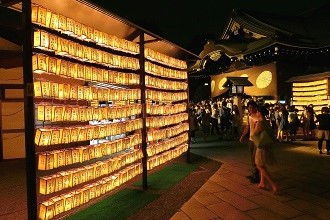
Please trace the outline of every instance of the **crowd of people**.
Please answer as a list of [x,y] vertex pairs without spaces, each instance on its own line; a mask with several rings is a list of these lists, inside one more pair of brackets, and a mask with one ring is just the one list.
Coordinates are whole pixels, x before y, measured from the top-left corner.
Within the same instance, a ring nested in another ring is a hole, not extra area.
[[323,154],[322,146],[325,139],[326,150],[326,154],[330,156],[330,142],[329,138],[330,124],[329,106],[322,107],[321,114],[315,114],[313,105],[306,106],[301,114],[298,114],[299,111],[294,106],[287,104],[278,104],[258,103],[252,99],[248,101],[242,112],[240,112],[238,106],[231,103],[224,99],[215,101],[205,100],[189,106],[189,119],[191,139],[191,143],[196,143],[196,130],[201,129],[203,136],[203,140],[207,141],[209,135],[218,135],[219,139],[238,139],[242,144],[247,140],[249,150],[251,158],[252,172],[248,177],[252,183],[259,183],[258,188],[266,188],[266,182],[270,183],[272,192],[277,193],[279,186],[275,183],[267,169],[266,164],[272,164],[275,160],[271,146],[278,142],[287,141],[295,141],[298,129],[302,129],[303,140],[317,140],[317,146],[320,154]]

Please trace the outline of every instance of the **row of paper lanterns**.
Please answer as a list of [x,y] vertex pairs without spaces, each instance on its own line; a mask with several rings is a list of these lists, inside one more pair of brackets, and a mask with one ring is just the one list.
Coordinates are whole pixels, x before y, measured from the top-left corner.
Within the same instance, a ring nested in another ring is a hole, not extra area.
[[187,92],[179,92],[175,93],[169,92],[164,92],[155,90],[151,90],[150,89],[146,90],[146,98],[150,100],[165,101],[171,101],[169,102],[178,101],[182,101],[187,99],[188,97]]
[[187,71],[178,70],[174,69],[166,68],[150,62],[146,60],[145,65],[145,70],[146,72],[151,74],[160,76],[165,77],[177,79],[187,79],[188,76]]
[[150,157],[158,154],[162,152],[168,151],[170,149],[180,145],[187,142],[189,138],[188,137],[188,133],[184,133],[180,135],[173,138],[171,138],[161,142],[152,143],[148,145],[147,150],[148,157]]
[[53,57],[38,53],[32,56],[32,62],[33,72],[39,74],[47,74],[56,75],[67,78],[71,78],[80,80],[98,82],[115,84],[124,85],[138,85],[141,77],[137,74],[131,73],[126,73],[109,70],[99,68],[87,65],[80,64]]
[[43,104],[37,104],[37,120],[42,121],[58,122],[69,121],[90,121],[97,120],[97,121],[114,119],[125,118],[135,115],[141,114],[141,108],[142,108],[141,104],[131,104],[119,106],[103,107],[82,106],[74,105],[56,105],[41,103]]
[[134,148],[138,146],[142,141],[141,134],[137,133],[124,138],[112,141],[109,141],[94,145],[90,145],[71,148],[59,149],[61,150],[47,151],[38,153],[38,170],[51,170],[56,168],[78,163],[83,163],[83,162],[106,156],[109,156],[127,149]]
[[127,152],[106,160],[100,161],[77,168],[59,172],[51,175],[47,176],[40,177],[39,182],[39,193],[45,195],[54,193],[69,188],[73,187],[78,185],[98,178],[109,174],[113,172],[117,171],[123,167],[136,161],[143,157],[142,151],[139,149],[135,149],[135,150]]
[[188,151],[188,144],[184,144],[168,151],[162,153],[162,154],[154,156],[148,159],[147,164],[147,170],[150,170],[173,159],[178,157],[182,154]]
[[39,205],[39,219],[44,220],[51,219],[64,212],[70,211],[72,209],[80,206],[87,203],[91,200],[112,191],[112,190],[121,185],[127,181],[142,173],[142,166],[141,162],[136,164],[133,164],[125,168],[119,172],[115,174],[105,177],[98,181],[94,183],[85,185],[78,189],[64,194],[58,195],[47,200],[43,202]]
[[156,105],[148,103],[147,102],[146,108],[147,114],[158,115],[165,115],[176,114],[182,112],[186,112],[187,110],[187,104],[185,103],[180,103],[172,105]]
[[163,129],[149,129],[147,133],[147,139],[149,142],[156,141],[161,139],[170,138],[181,133],[189,130],[189,124],[187,123],[184,123],[171,127]]
[[140,68],[139,63],[139,59],[133,57],[117,55],[101,50],[82,45],[78,43],[50,34],[48,32],[39,30],[34,32],[34,48],[37,48],[41,50],[53,52],[58,55],[78,60],[84,62],[93,63],[97,63],[104,66],[109,67],[113,67],[125,69],[129,69],[136,70]]
[[179,60],[163,54],[157,51],[155,51],[149,48],[145,48],[145,49],[144,53],[146,58],[169,66],[181,69],[186,69],[187,67],[187,63],[184,61]]
[[186,90],[188,86],[188,85],[186,82],[172,81],[161,79],[145,75],[145,82],[147,86],[151,86],[157,88],[163,89],[180,90]]
[[34,83],[34,98],[50,98],[64,100],[80,100],[91,101],[95,100],[102,101],[107,101],[112,100],[110,101],[129,100],[136,100],[141,98],[141,89],[117,89],[101,88],[93,86],[85,86],[81,85],[64,83],[60,83],[44,80],[36,80]]
[[161,116],[151,117],[147,117],[146,120],[146,126],[149,128],[153,128],[166,126],[180,123],[188,120],[188,113],[178,113],[180,114],[173,115]]
[[65,127],[51,127],[37,128],[35,132],[35,144],[38,146],[43,146],[72,143],[82,141],[87,141],[95,139],[99,139],[107,137],[125,133],[140,129],[142,128],[142,119],[138,118],[139,119],[130,120],[122,122],[97,125],[88,125]]
[[53,12],[41,6],[35,5],[32,8],[32,13],[31,18],[33,23],[55,30],[78,39],[90,42],[94,42],[100,46],[129,53],[135,54],[139,53],[139,45],[134,42],[119,38],[116,36],[108,34],[74,20],[61,14]]

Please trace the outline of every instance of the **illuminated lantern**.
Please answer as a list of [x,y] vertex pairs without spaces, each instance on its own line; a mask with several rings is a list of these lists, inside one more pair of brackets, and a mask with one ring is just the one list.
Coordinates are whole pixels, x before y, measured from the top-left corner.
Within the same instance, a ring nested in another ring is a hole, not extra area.
[[[37,21],[36,23],[42,26],[46,26],[48,18],[47,20],[47,9],[44,8],[39,6],[37,12],[38,10],[37,15]],[[49,14],[48,16],[50,17]],[[33,12],[32,13],[33,15]]]
[[74,57],[77,57],[78,59],[83,61],[84,57],[84,46],[78,43],[77,42],[76,47],[75,52],[76,50]]
[[42,220],[48,220],[53,218],[55,213],[54,204],[54,202],[50,201],[45,201],[40,204],[39,211],[39,218]]
[[89,156],[88,147],[80,147],[79,149],[80,155],[79,160],[80,158],[80,163],[90,160]]
[[80,85],[78,85],[77,88],[77,99],[80,100],[84,100],[84,90],[85,90],[84,86]]
[[93,67],[92,68],[92,81],[96,81],[94,82],[98,81],[98,77],[97,68]]
[[36,130],[35,139],[35,144],[39,146],[46,146],[50,144],[51,134],[51,130],[49,129],[39,128]]
[[103,99],[103,93],[104,89],[98,89],[97,92],[97,100],[102,101],[106,101],[104,100]]
[[69,62],[68,61],[67,68],[68,68],[67,73],[68,76],[73,78],[76,79],[77,77],[77,64]]
[[60,14],[58,16],[58,28],[57,30],[61,32],[65,32],[67,28],[66,26],[67,24],[67,20],[65,16]]
[[71,121],[72,113],[72,107],[70,106],[65,106],[63,114],[63,121]]
[[85,78],[85,70],[83,65],[79,64],[77,64],[77,74],[76,78],[82,80],[86,79]]
[[38,170],[45,170],[47,169],[46,165],[47,159],[47,153],[45,152],[41,152],[43,153],[38,153]]
[[103,77],[103,73],[101,69],[96,69],[97,77],[97,81],[99,82],[103,82],[104,81]]
[[69,54],[69,40],[68,40],[58,37],[57,47],[57,51],[54,52],[59,55],[65,56]]
[[83,24],[81,24],[81,33],[80,37],[83,41],[84,40],[87,38],[88,34],[87,30],[87,26]]
[[69,88],[71,88],[70,84],[68,84],[64,83],[63,86],[63,98],[65,99],[69,99],[70,97],[70,93],[71,89]]
[[90,121],[93,120],[93,108],[91,107],[87,107],[86,110],[86,121]]
[[51,97],[55,98],[59,98],[58,85],[58,83],[54,82],[50,82],[51,90]]
[[[67,144],[71,142],[71,128],[69,127],[65,128],[63,128],[62,131],[62,138],[61,143],[63,144]],[[70,112],[71,110],[71,108],[68,108],[66,107],[64,112],[66,112],[66,110],[67,108]]]
[[86,116],[86,107],[79,107],[78,111],[79,109],[79,115],[80,121],[87,121]]
[[99,137],[100,131],[100,127],[99,126],[95,126],[94,129],[93,135],[93,139],[97,139],[101,137]]
[[68,150],[64,150],[65,164],[66,165],[71,165],[72,163],[72,150],[70,149],[66,149]]
[[92,27],[88,26],[87,27],[87,39],[85,40],[90,41],[94,41],[94,29]]
[[95,183],[87,185],[87,188],[89,188],[89,198],[90,200],[95,198],[96,196]]
[[99,30],[94,29],[93,36],[93,38],[94,36],[93,41],[97,43],[99,42],[100,32]]
[[74,208],[82,204],[82,190],[80,189],[76,191],[73,193],[73,204],[72,208]]
[[89,201],[89,194],[90,196],[89,188],[88,187],[84,187],[82,190],[82,204],[88,203]]
[[58,152],[57,150],[57,156],[55,161],[54,159],[54,167],[57,163],[57,167],[65,166],[65,155],[63,150],[59,150]]
[[78,86],[76,85],[71,85],[70,90],[70,99],[75,100],[77,100],[78,96],[78,90],[77,92]]
[[92,51],[93,49],[89,47],[85,46],[83,48],[83,61],[92,61]]
[[45,50],[49,50],[49,34],[47,32],[43,31],[35,31],[34,34],[34,47],[40,49]]
[[74,27],[74,35],[79,38],[81,38],[82,30],[82,24],[76,21],[75,20]]
[[55,122],[63,121],[63,119],[64,107],[62,106],[52,106],[52,121]]
[[57,51],[57,45],[58,41],[57,36],[50,34],[49,35],[49,50],[52,51]]
[[55,76],[57,72],[56,68],[57,70],[57,59],[52,57],[49,57],[48,60],[48,73],[50,74],[54,74]]
[[40,177],[39,184],[39,193],[45,195],[55,192],[55,180],[54,176],[46,176],[44,177]]
[[80,176],[80,174],[79,169],[73,169],[75,170],[71,170],[72,174],[72,186],[75,186],[81,183]]
[[83,127],[80,127],[78,137],[78,141],[85,141],[87,137],[87,129]]
[[59,24],[58,18],[58,14],[54,13],[51,13],[51,17],[49,27],[54,30],[58,30],[58,24],[59,26],[58,22]]
[[68,55],[71,57],[76,57],[77,43],[70,41],[68,41]]
[[71,142],[77,142],[78,141],[78,137],[79,129],[78,127],[75,127],[71,128]]
[[65,77],[69,74],[67,72],[68,70],[68,62],[64,60],[58,59],[57,60],[57,65],[56,69],[57,71],[57,75],[64,77]]
[[89,165],[85,166],[85,167],[87,171],[87,181],[94,179],[94,166],[92,165]]
[[72,209],[73,207],[73,195],[75,194],[71,193],[67,193],[69,194],[65,194],[61,196],[64,202],[64,211],[68,211]]
[[63,189],[72,187],[72,172],[63,171],[59,173],[59,174],[63,176]]
[[86,82],[87,81],[91,81],[92,77],[92,67],[88,66],[85,65],[84,67],[85,77]]
[[54,201],[55,215],[59,215],[60,213],[64,212],[64,203],[63,199],[59,196],[60,197],[56,197],[52,198],[53,203]]
[[87,129],[86,140],[92,140],[94,136],[94,127],[92,126],[87,126]]
[[55,192],[61,191],[63,188],[63,176],[59,174],[57,176],[56,174],[55,183]]
[[48,72],[48,56],[47,56],[40,54],[35,54],[37,55],[33,55],[32,60],[32,64],[33,72],[39,74]]
[[97,87],[91,87],[92,93],[92,98],[93,100],[97,100],[98,98],[98,91]]
[[50,144],[53,145],[60,144],[61,136],[61,130],[59,129],[53,129],[51,133],[51,137]]
[[103,182],[99,181],[95,183],[95,197],[99,197],[101,195],[101,191],[102,183]]
[[87,182],[87,171],[84,167],[82,168],[77,169],[79,170],[81,183]]
[[71,117],[70,121],[78,121],[79,117],[79,110],[78,106],[72,106],[71,111]]

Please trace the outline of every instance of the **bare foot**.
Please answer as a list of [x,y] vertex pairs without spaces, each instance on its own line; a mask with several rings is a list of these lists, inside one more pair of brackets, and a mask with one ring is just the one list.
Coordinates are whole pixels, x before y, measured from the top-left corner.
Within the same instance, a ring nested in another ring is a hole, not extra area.
[[259,184],[257,187],[260,189],[265,189],[265,185],[263,184]]
[[278,187],[275,183],[272,187],[272,191],[274,195],[278,194]]

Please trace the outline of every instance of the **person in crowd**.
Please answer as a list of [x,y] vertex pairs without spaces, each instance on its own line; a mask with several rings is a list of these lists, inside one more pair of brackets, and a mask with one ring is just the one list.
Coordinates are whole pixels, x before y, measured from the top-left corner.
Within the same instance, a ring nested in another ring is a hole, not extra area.
[[309,105],[307,108],[307,117],[309,121],[309,128],[308,128],[310,132],[310,135],[308,139],[310,140],[314,140],[316,139],[315,134],[316,127],[315,118],[315,114],[314,110],[313,105]]
[[206,142],[208,137],[210,133],[210,128],[211,118],[210,113],[206,112],[206,110],[202,110],[202,124],[203,138],[204,142]]
[[250,154],[252,167],[252,174],[246,177],[249,178],[251,183],[258,183],[260,180],[259,171],[256,166],[255,161],[255,153],[256,149],[252,139],[251,133],[253,133],[257,120],[255,119],[258,105],[257,104],[254,100],[250,100],[247,104],[248,112],[249,112],[248,121],[242,134],[239,140],[242,143],[244,143],[244,140],[247,135],[249,137],[248,142],[248,146]]
[[219,125],[218,124],[219,110],[218,106],[216,103],[212,105],[211,114],[211,135],[215,134],[214,133],[214,131],[218,134],[216,135],[220,135]]
[[286,105],[281,105],[279,111],[278,118],[277,116],[278,126],[277,138],[279,141],[283,141],[283,138],[285,134],[286,140],[286,141],[290,140],[288,138],[288,128],[289,130],[288,121],[288,112],[285,106]]
[[189,119],[189,123],[190,139],[191,143],[196,143],[196,139],[195,137],[198,124],[197,123],[197,118],[195,112],[196,111],[192,108],[189,109],[189,113],[188,117]]
[[240,113],[237,105],[233,105],[232,118],[232,127],[233,137],[234,137],[238,138],[240,134],[241,126],[242,122],[241,115]]
[[227,101],[223,100],[221,104],[220,115],[220,123],[221,131],[223,138],[225,138],[229,139],[231,128],[231,113],[230,108],[227,107]]
[[295,141],[296,140],[296,136],[299,126],[300,125],[298,116],[294,106],[289,106],[288,118],[289,128],[289,138],[291,141]]
[[302,113],[300,117],[301,127],[302,125],[303,136],[303,140],[308,140],[309,138],[309,124],[310,122],[308,117],[306,116],[308,115],[307,112],[308,106],[304,106],[303,109]]
[[269,117],[268,115],[270,123],[270,124],[274,132],[278,131],[277,130],[276,119],[275,111],[276,113],[274,104],[270,104],[269,107]]
[[322,107],[321,112],[321,114],[317,115],[316,118],[316,122],[320,123],[319,124],[317,134],[318,144],[319,154],[323,154],[322,151],[322,147],[324,139],[326,143],[327,156],[328,155],[330,155],[330,142],[329,138],[330,124],[330,120],[329,107]]
[[261,135],[262,131],[266,133],[262,135],[268,135],[270,140],[274,143],[276,139],[272,130],[270,126],[269,122],[267,122],[265,116],[268,115],[268,111],[265,106],[258,106],[258,107],[254,116],[256,120],[255,127],[251,132],[252,139],[254,140],[256,148],[255,158],[255,162],[256,166],[260,173],[260,181],[258,187],[262,189],[266,188],[266,181],[268,181],[271,186],[272,190],[274,194],[278,192],[278,187],[271,176],[266,166],[266,165],[274,162],[273,160],[272,147],[269,143],[262,145]]

